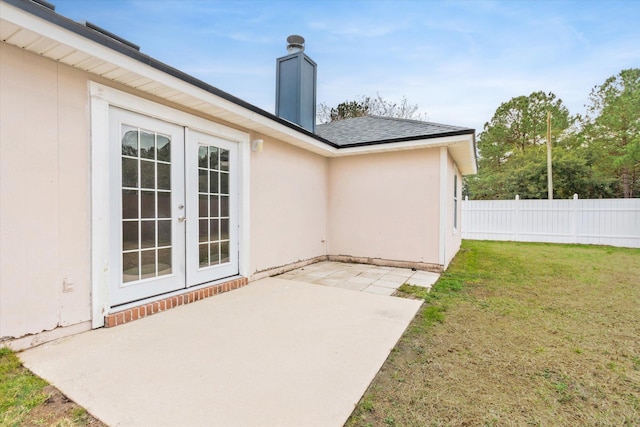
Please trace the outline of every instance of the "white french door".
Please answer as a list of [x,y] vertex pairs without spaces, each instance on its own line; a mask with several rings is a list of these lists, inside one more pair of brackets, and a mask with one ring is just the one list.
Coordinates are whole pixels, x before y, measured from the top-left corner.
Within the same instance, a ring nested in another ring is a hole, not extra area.
[[187,145],[187,201],[189,208],[187,212],[187,250],[186,254],[187,282],[189,286],[207,282],[238,274],[238,175],[236,170],[238,163],[238,148],[236,143],[194,131],[189,130]]
[[189,130],[182,126],[112,107],[110,111],[110,207],[110,305],[115,306],[238,274],[238,258],[237,143]]

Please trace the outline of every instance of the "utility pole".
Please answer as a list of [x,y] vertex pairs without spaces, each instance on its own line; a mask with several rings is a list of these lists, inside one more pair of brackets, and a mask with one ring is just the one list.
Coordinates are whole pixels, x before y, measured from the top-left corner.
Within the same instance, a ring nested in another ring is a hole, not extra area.
[[548,199],[551,200],[553,199],[553,193],[552,170],[552,166],[551,131],[551,113],[552,112],[548,111],[547,118],[547,163],[548,185]]

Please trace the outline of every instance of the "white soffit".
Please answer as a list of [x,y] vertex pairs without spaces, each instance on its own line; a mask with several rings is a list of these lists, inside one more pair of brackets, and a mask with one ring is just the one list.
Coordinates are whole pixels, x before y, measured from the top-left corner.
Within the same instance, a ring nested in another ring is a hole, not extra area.
[[314,138],[283,125],[237,104],[143,63],[139,61],[56,25],[11,5],[0,2],[0,40],[34,53],[88,72],[166,100],[271,137],[287,142],[324,155],[328,154],[332,148]]
[[463,174],[471,174],[476,172],[473,135],[465,135],[386,144],[378,144],[338,149],[330,146],[302,132],[284,125],[251,110],[116,51],[4,2],[0,2],[0,40],[20,48],[152,95],[272,138],[280,140],[327,157],[332,157],[442,146],[448,146],[451,154]]

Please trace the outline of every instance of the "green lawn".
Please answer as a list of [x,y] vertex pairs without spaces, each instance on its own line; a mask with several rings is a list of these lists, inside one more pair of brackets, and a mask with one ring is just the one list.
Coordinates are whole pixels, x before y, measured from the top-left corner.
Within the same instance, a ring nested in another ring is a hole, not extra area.
[[16,355],[7,348],[0,348],[0,426],[13,426],[100,427],[105,426],[90,415],[83,409],[68,399],[57,390],[22,366]]
[[20,362],[16,356],[7,348],[0,348],[0,425],[5,426],[19,425],[30,411],[32,409],[45,402],[47,397],[41,390],[46,386],[46,382],[35,376],[22,367]]
[[428,295],[420,288],[404,285],[401,289],[406,296],[424,298],[426,303],[403,336],[350,418],[349,426],[640,426],[640,250],[607,247],[503,242],[465,241],[455,260]]

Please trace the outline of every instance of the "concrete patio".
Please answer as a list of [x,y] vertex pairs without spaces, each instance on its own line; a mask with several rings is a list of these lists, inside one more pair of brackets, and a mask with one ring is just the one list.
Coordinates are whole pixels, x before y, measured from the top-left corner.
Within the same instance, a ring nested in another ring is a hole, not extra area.
[[382,295],[392,295],[403,283],[429,288],[437,281],[440,275],[437,273],[425,271],[417,271],[406,268],[399,268],[362,264],[357,264],[326,261],[309,265],[277,276],[279,278],[347,289]]
[[[341,263],[345,276],[328,262],[287,273],[279,278],[262,279],[240,289],[113,328],[96,330],[52,342],[19,354],[25,365],[110,426],[342,426],[421,305],[421,301],[378,295],[384,289],[391,289],[392,276],[402,277],[399,270],[368,266],[368,270],[355,272],[359,267]],[[414,272],[407,279],[418,280]],[[310,280],[324,286],[304,282]]]

